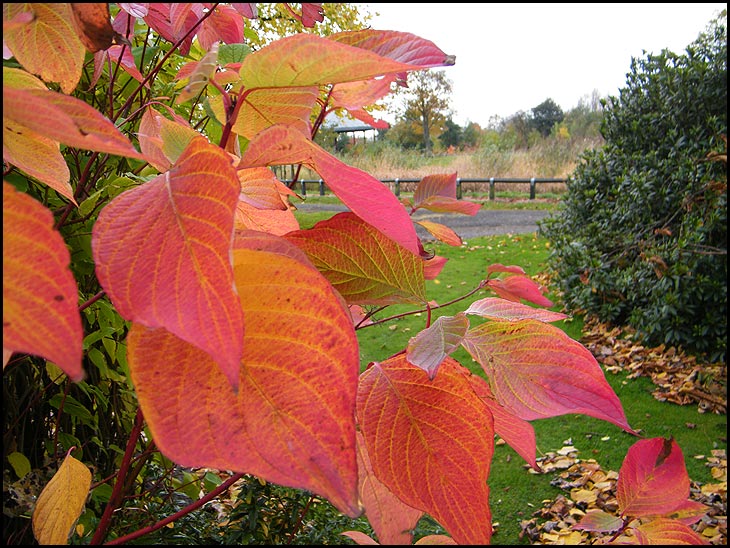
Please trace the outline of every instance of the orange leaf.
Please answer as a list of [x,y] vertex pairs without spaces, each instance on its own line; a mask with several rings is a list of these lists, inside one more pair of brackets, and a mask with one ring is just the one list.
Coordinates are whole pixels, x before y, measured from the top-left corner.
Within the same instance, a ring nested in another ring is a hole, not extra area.
[[228,154],[197,136],[180,157],[173,169],[149,182],[120,194],[101,211],[92,233],[92,247],[98,278],[122,317],[150,327],[162,327],[210,354],[220,365],[231,382],[237,383],[242,349],[243,318],[233,286],[233,273],[230,256],[234,211],[241,187]]
[[341,162],[296,130],[285,126],[277,125],[269,128],[258,134],[250,143],[238,168],[302,163],[320,174],[327,185],[350,210],[367,223],[375,227],[388,237],[415,254],[419,254],[419,241],[412,220],[393,193],[378,180],[366,173]]
[[53,216],[47,208],[26,194],[17,191],[4,180],[3,185],[3,348],[38,355],[54,362],[74,381],[80,381],[84,374],[82,367],[82,344],[83,334],[78,305],[78,291],[75,279],[69,268],[70,254],[61,235],[53,227]]
[[640,440],[630,447],[620,469],[616,488],[620,514],[634,517],[653,516],[668,514],[678,508],[689,498],[690,482],[685,466],[683,454],[675,439],[656,438]]
[[167,171],[176,161],[192,140],[199,136],[198,132],[191,128],[187,122],[170,110],[169,111],[174,120],[168,119],[150,107],[145,110],[142,117],[138,134],[141,150],[151,165],[161,172]]
[[468,320],[464,313],[459,313],[454,316],[442,316],[436,319],[431,326],[423,330],[409,340],[406,351],[406,355],[408,362],[426,371],[431,380],[435,377],[439,366],[445,358],[458,348],[469,326]]
[[497,321],[485,322],[469,330],[462,342],[465,349],[480,363],[488,378],[497,401],[511,413],[525,420],[552,417],[570,413],[584,414],[613,423],[627,431],[633,433],[626,420],[620,401],[606,380],[603,371],[589,350],[569,337],[559,328],[536,320],[528,319],[511,322]]
[[419,225],[423,226],[425,229],[439,240],[449,245],[458,247],[464,243],[461,238],[454,230],[447,226],[442,224],[426,220],[422,220],[420,221],[416,221]]
[[599,509],[589,509],[576,525],[574,525],[574,529],[579,530],[603,532],[609,532],[618,531],[624,524],[623,519]]
[[281,236],[293,231],[299,230],[300,226],[291,209],[281,210],[265,210],[254,207],[240,199],[236,207],[234,224],[237,229],[247,229],[260,231],[279,236]]
[[54,476],[44,488],[39,496],[32,514],[32,524],[34,536],[40,545],[66,545],[73,525],[82,513],[91,484],[92,476],[87,466],[68,454]]
[[[76,88],[81,76],[86,51],[75,30],[70,4],[66,3],[3,3],[3,21],[11,20],[20,13],[28,11],[33,12],[33,20],[27,24],[3,30],[3,41],[18,62],[28,71],[39,76],[46,82],[58,82],[63,92],[69,94]],[[49,52],[53,52],[53,62],[49,62]]]
[[422,259],[386,237],[350,212],[342,212],[325,221],[321,221],[312,228],[286,234],[285,238],[294,243],[307,254],[314,264],[342,295],[349,304],[367,304],[422,303],[426,301]]
[[265,209],[284,210],[288,209],[288,205],[282,198],[280,191],[280,184],[274,173],[270,169],[261,167],[239,170],[238,175],[241,185],[241,191],[240,200],[254,207],[261,209]]
[[265,236],[239,240],[233,253],[235,280],[246,321],[238,393],[231,389],[211,357],[162,329],[147,329],[134,323],[129,335],[129,366],[143,412],[157,444],[165,455],[184,466],[205,467],[250,473],[275,483],[310,490],[323,496],[344,513],[354,518],[362,512],[358,502],[354,420],[355,396],[359,363],[357,339],[347,310],[324,277],[295,255],[301,252],[277,237]]
[[635,534],[640,544],[667,545],[710,545],[711,543],[686,525],[678,521],[669,519],[658,518],[649,521],[640,525],[634,529]]
[[359,431],[356,435],[359,477],[359,493],[365,509],[366,516],[381,544],[386,545],[412,544],[413,537],[412,532],[423,513],[403,503],[374,475],[365,443],[362,435]]
[[493,451],[494,432],[491,414],[472,388],[463,367],[451,358],[445,359],[436,378],[431,381],[423,370],[408,363],[403,352],[381,363],[373,363],[360,376],[357,401],[357,415],[375,476],[406,504],[427,513],[435,519],[461,544],[489,544],[492,530],[487,480]]

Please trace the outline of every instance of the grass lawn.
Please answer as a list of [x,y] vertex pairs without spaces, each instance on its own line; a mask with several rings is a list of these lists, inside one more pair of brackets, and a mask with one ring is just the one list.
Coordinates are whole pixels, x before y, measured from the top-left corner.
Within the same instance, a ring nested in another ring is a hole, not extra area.
[[[686,466],[691,480],[703,483],[715,483],[702,456],[709,456],[712,449],[726,449],[727,415],[700,414],[696,406],[682,406],[656,400],[652,394],[654,386],[650,379],[640,377],[629,379],[626,374],[607,374],[607,379],[621,401],[630,425],[646,437],[674,437],[684,452]],[[520,265],[530,277],[545,271],[550,242],[534,234],[508,236],[495,236],[471,239],[459,248],[439,243],[429,244],[434,252],[449,259],[438,278],[426,282],[427,298],[443,304],[464,295],[486,277],[488,264]],[[546,501],[567,493],[550,484],[556,473],[534,474],[528,472],[521,457],[507,445],[498,445],[495,450],[489,482],[491,491],[490,503],[494,522],[498,524],[493,544],[530,544],[529,540],[520,538],[520,522],[529,518]],[[533,422],[537,440],[538,456],[557,451],[565,445],[575,446],[580,459],[595,459],[604,470],[618,471],[629,447],[639,439],[610,423],[580,415],[567,415]],[[405,348],[409,340],[426,326],[426,313],[421,312],[358,330],[362,369],[371,361],[381,361]],[[433,311],[432,321],[441,315],[451,315],[464,310],[472,301],[495,294],[482,290],[465,300]],[[581,317],[554,323],[575,340],[581,339],[583,324]],[[462,349],[453,354],[454,358],[478,374],[483,374],[479,365]],[[416,538],[431,533],[442,532],[432,519],[424,518],[416,531]],[[382,319],[414,310],[413,306],[397,305],[376,314],[375,319]],[[304,228],[332,214],[308,214],[300,220]],[[557,302],[553,310],[561,310]]]

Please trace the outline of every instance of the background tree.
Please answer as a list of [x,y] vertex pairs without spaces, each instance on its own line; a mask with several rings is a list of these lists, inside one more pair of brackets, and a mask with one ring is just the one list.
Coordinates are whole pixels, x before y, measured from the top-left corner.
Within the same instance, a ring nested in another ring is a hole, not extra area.
[[278,38],[304,32],[325,36],[338,32],[350,30],[359,30],[367,27],[373,15],[366,11],[361,13],[362,5],[342,3],[322,3],[318,10],[315,4],[303,4],[305,12],[293,10],[292,6],[296,4],[278,3],[259,3],[255,5],[257,17],[248,23],[255,32],[246,33],[247,44],[254,50]]
[[456,148],[462,144],[463,135],[462,134],[462,128],[450,118],[447,118],[444,123],[445,128],[438,138],[444,148],[448,148],[452,146]]
[[561,287],[567,307],[595,313],[601,320],[635,327],[649,345],[678,345],[691,352],[707,354],[711,359],[724,361],[727,342],[727,174],[726,170],[727,102],[727,15],[725,10],[680,56],[664,49],[660,54],[632,60],[627,86],[606,101],[602,133],[607,142],[603,148],[586,153],[571,179],[560,213],[542,223],[542,230],[554,249],[549,263]]
[[447,79],[444,71],[427,70],[409,75],[407,88],[401,88],[402,104],[398,116],[400,120],[418,123],[420,127],[421,140],[423,150],[428,154],[432,153],[433,146],[431,134],[433,129],[444,123],[450,112],[450,96],[452,92],[452,82]]
[[544,137],[550,135],[551,131],[555,124],[562,122],[564,118],[564,114],[562,110],[552,99],[549,98],[531,110],[530,127],[535,129]]

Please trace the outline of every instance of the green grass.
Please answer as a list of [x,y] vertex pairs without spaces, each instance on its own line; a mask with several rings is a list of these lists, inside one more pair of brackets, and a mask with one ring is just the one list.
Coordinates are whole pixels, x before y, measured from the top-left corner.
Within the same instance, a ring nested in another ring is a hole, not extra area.
[[[726,415],[699,414],[696,406],[681,406],[656,400],[651,393],[655,386],[646,378],[628,379],[625,374],[607,374],[607,380],[620,399],[630,425],[646,437],[674,437],[682,448],[690,478],[701,483],[714,483],[710,472],[698,455],[710,455],[711,449],[726,448]],[[449,260],[436,280],[426,280],[427,298],[442,303],[458,298],[473,289],[486,276],[488,264],[520,265],[531,277],[544,271],[550,249],[547,240],[534,234],[471,238],[466,245],[457,248],[438,243],[427,244],[430,249]],[[499,544],[530,544],[519,538],[521,520],[528,519],[541,507],[543,501],[553,499],[559,494],[566,494],[550,484],[555,474],[536,475],[528,473],[520,456],[507,445],[496,446],[490,477],[492,521],[500,523],[492,543]],[[580,415],[567,415],[533,422],[539,455],[559,450],[567,442],[577,448],[581,459],[595,459],[603,468],[618,471],[629,447],[639,439],[610,423]],[[405,348],[409,340],[426,326],[427,313],[419,313],[358,330],[362,368],[372,361],[381,361]],[[464,301],[433,311],[432,321],[441,315],[452,315],[463,310],[473,301],[494,294],[481,290]],[[578,317],[553,324],[563,329],[573,339],[580,340],[584,321]],[[453,357],[480,375],[481,369],[464,350],[458,350]],[[390,306],[375,317],[380,319],[416,309],[411,305]],[[422,520],[416,532],[416,537],[439,531],[431,520]],[[307,214],[299,219],[303,226],[322,214]],[[552,310],[561,310],[557,302]]]

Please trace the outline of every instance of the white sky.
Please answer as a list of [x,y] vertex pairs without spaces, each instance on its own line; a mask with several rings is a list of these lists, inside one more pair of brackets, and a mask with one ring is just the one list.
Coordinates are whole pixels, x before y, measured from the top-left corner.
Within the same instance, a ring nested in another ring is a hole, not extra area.
[[644,52],[657,53],[666,48],[680,55],[706,29],[707,25],[728,4],[718,3],[634,4],[568,3],[540,4],[534,3],[512,4],[419,3],[415,4],[363,4],[359,12],[380,13],[371,20],[372,29],[409,32],[432,41],[447,54],[456,55],[456,65],[443,68],[448,79],[452,81],[454,121],[462,126],[471,121],[486,127],[493,114],[505,118],[521,110],[527,112],[550,97],[565,111],[572,109],[596,90],[600,96],[615,95],[625,86],[632,58],[644,58]]

